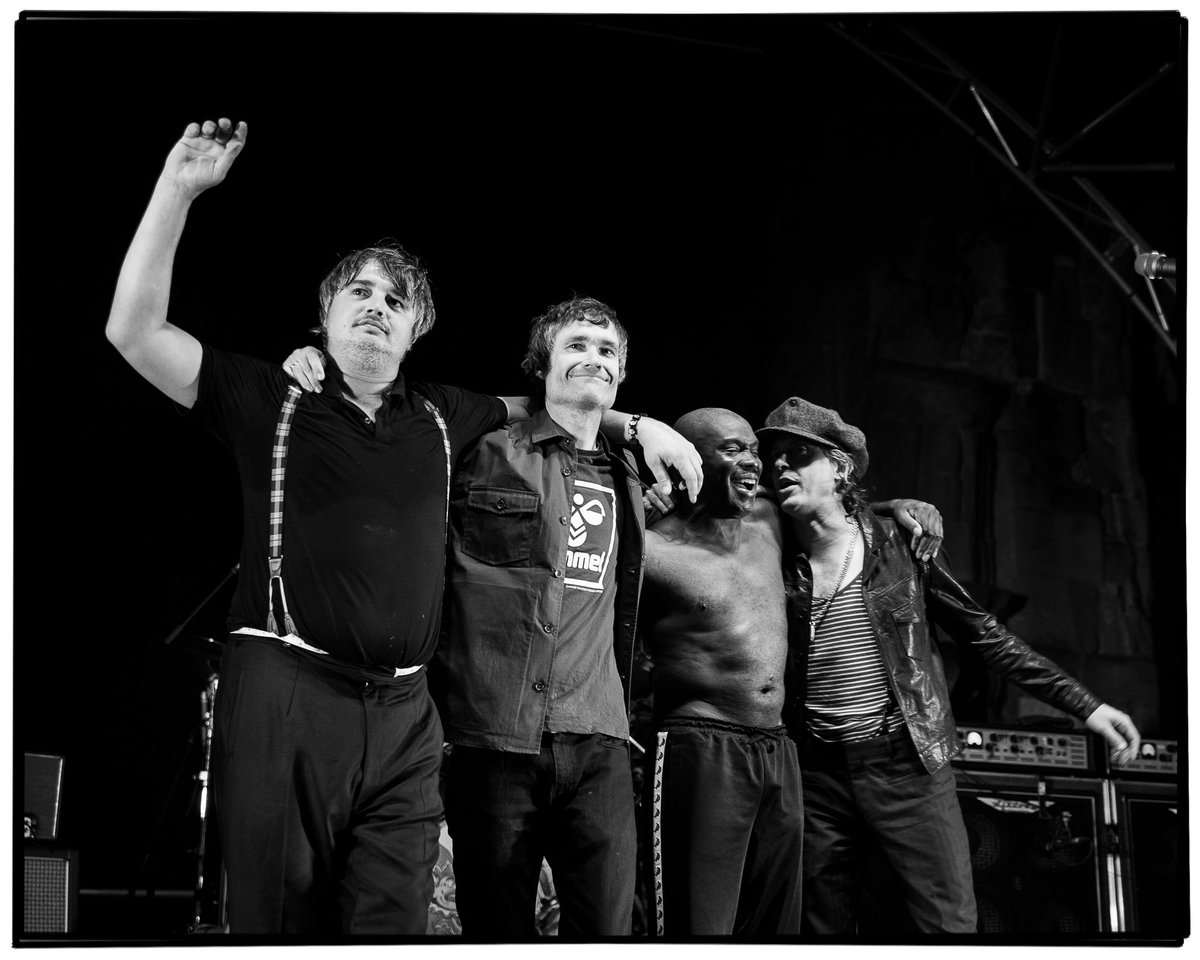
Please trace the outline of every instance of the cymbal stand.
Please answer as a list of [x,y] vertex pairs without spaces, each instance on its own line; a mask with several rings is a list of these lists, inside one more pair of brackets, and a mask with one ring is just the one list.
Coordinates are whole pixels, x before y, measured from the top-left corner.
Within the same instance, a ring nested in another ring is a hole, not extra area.
[[[205,862],[208,821],[208,807],[211,767],[213,731],[213,713],[218,683],[218,675],[214,672],[209,676],[205,687],[201,692],[201,719],[202,767],[194,776],[199,784],[199,837],[196,849],[196,875],[194,909],[194,922],[198,927],[202,922],[205,888]],[[218,897],[219,911],[223,913],[223,897]],[[224,916],[218,919],[219,926],[224,924]]]

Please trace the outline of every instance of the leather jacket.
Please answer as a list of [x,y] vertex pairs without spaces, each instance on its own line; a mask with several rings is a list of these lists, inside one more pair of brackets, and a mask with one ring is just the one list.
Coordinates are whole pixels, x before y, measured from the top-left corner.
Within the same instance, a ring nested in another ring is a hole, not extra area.
[[[944,550],[930,563],[917,562],[910,550],[907,536],[892,520],[884,520],[865,510],[858,513],[866,545],[862,582],[862,593],[893,693],[915,746],[928,772],[935,773],[960,751],[942,660],[931,629],[931,620],[957,643],[970,644],[982,655],[988,666],[1041,700],[1084,719],[1102,702],[1052,661],[1037,653],[977,604],[951,574]],[[783,716],[796,739],[804,735],[805,725],[803,711],[812,587],[811,567],[793,541],[784,565],[787,594],[790,646],[787,699]]]

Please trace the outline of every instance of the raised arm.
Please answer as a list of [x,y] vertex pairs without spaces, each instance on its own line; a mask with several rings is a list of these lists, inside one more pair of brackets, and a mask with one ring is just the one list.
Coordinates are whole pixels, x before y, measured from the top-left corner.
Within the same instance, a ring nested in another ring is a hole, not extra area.
[[246,141],[247,127],[243,121],[235,127],[224,117],[217,122],[190,123],[169,154],[123,264],[106,328],[107,338],[140,374],[178,403],[190,407],[195,403],[202,351],[198,340],[166,320],[174,257],[192,201],[205,190],[221,182]]

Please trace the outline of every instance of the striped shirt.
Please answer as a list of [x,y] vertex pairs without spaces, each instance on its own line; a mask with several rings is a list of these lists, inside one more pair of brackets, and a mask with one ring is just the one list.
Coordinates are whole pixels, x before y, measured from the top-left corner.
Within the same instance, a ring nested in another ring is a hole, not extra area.
[[903,721],[892,693],[861,591],[861,573],[831,599],[823,617],[819,601],[815,601],[813,611],[817,626],[810,645],[807,672],[806,712],[809,731],[821,740],[833,742],[859,741],[891,732],[900,727]]

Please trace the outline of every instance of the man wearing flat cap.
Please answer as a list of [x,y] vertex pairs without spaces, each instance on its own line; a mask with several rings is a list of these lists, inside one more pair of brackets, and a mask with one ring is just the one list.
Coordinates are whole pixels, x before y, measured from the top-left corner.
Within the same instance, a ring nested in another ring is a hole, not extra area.
[[805,822],[803,849],[803,932],[818,935],[853,936],[867,842],[877,845],[896,874],[909,913],[917,928],[924,933],[974,933],[977,924],[968,843],[949,763],[959,746],[941,659],[928,625],[932,621],[957,643],[970,643],[994,670],[1042,700],[1080,718],[1110,743],[1114,756],[1135,756],[1141,739],[1130,717],[1107,705],[1051,661],[1038,654],[979,606],[953,577],[943,551],[930,561],[915,560],[895,522],[872,515],[859,484],[869,465],[866,437],[834,411],[792,396],[772,412],[758,433],[764,453],[765,481],[774,489],[785,521],[784,577],[787,586],[790,657],[784,720],[801,749]]

